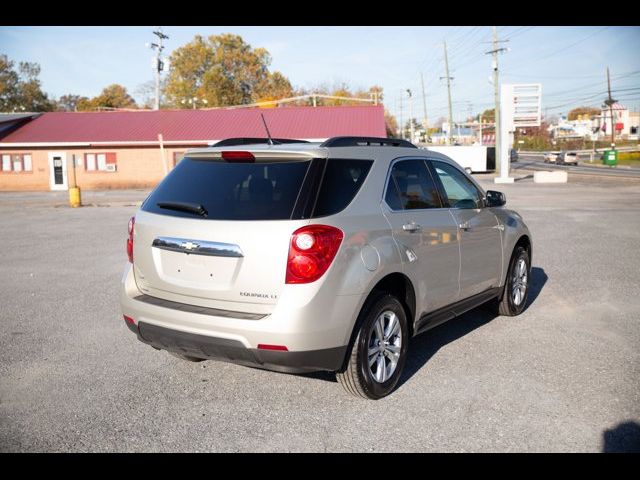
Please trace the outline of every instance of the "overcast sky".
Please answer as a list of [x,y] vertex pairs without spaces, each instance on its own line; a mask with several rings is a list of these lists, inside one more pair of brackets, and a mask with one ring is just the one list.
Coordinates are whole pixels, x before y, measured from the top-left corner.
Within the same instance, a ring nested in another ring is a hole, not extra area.
[[[488,79],[492,72],[490,55],[483,54],[491,48],[492,27],[236,27],[183,27],[163,26],[170,38],[166,43],[166,53],[190,41],[196,34],[205,35],[227,33],[239,34],[254,47],[265,47],[273,57],[272,69],[281,70],[295,86],[307,87],[320,83],[345,82],[355,87],[367,88],[377,83],[384,88],[386,107],[398,116],[400,95],[404,95],[404,120],[408,118],[407,87],[414,92],[413,113],[420,121],[424,115],[419,73],[424,73],[429,123],[446,114],[447,102],[444,66],[443,41],[448,43],[454,117],[457,121],[493,105],[493,88]],[[498,26],[498,36],[510,50],[499,57],[502,82],[514,83],[539,82],[543,84],[543,107],[551,114],[565,113],[573,107],[581,105],[600,106],[606,91],[606,66],[610,67],[615,98],[632,109],[640,109],[640,27],[530,27]],[[13,60],[36,62],[42,66],[41,79],[45,91],[56,97],[69,93],[95,97],[107,84],[120,83],[133,93],[140,84],[152,79],[151,52],[144,44],[155,39],[151,32],[155,27],[0,27],[0,51]]]

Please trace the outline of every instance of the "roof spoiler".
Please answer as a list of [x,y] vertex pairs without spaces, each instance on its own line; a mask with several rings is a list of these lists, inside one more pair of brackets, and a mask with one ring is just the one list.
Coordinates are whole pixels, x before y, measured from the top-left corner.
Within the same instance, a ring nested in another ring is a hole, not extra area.
[[387,146],[411,148],[419,148],[407,140],[394,138],[371,137],[341,136],[339,137],[333,137],[328,139],[319,146],[322,147],[339,147],[362,146]]
[[[210,146],[215,147],[238,146],[244,145],[261,144],[269,144],[271,143],[269,138],[261,138],[242,137],[238,138],[230,138],[222,140]],[[295,139],[273,138],[275,139],[271,139],[274,145],[286,144],[301,143],[309,143],[308,141]]]

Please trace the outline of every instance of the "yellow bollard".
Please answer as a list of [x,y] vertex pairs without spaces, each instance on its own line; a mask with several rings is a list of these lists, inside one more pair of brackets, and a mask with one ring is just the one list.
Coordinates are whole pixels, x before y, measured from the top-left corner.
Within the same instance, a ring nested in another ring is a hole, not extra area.
[[69,203],[71,207],[77,207],[81,206],[81,199],[80,188],[78,187],[71,187],[73,188],[69,188]]

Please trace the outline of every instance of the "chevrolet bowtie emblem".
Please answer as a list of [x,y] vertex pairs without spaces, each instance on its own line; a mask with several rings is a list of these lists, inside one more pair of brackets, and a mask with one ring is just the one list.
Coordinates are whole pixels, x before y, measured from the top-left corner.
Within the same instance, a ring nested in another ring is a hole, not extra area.
[[199,245],[195,243],[188,241],[190,242],[185,242],[181,244],[181,247],[187,250],[191,250],[199,247]]

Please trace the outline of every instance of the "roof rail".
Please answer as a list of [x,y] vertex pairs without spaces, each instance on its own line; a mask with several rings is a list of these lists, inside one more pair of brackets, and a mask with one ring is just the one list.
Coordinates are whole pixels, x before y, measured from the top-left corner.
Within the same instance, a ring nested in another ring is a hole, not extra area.
[[[235,146],[257,144],[270,144],[270,140],[267,138],[258,138],[242,137],[240,138],[230,138],[222,140],[217,143],[210,145],[216,147],[231,146]],[[299,143],[310,143],[305,140],[274,138],[272,140],[274,145],[284,144]]]
[[319,146],[324,147],[337,147],[360,146],[388,146],[412,148],[419,148],[407,140],[394,138],[370,137],[340,136],[342,137],[333,137],[328,139]]

